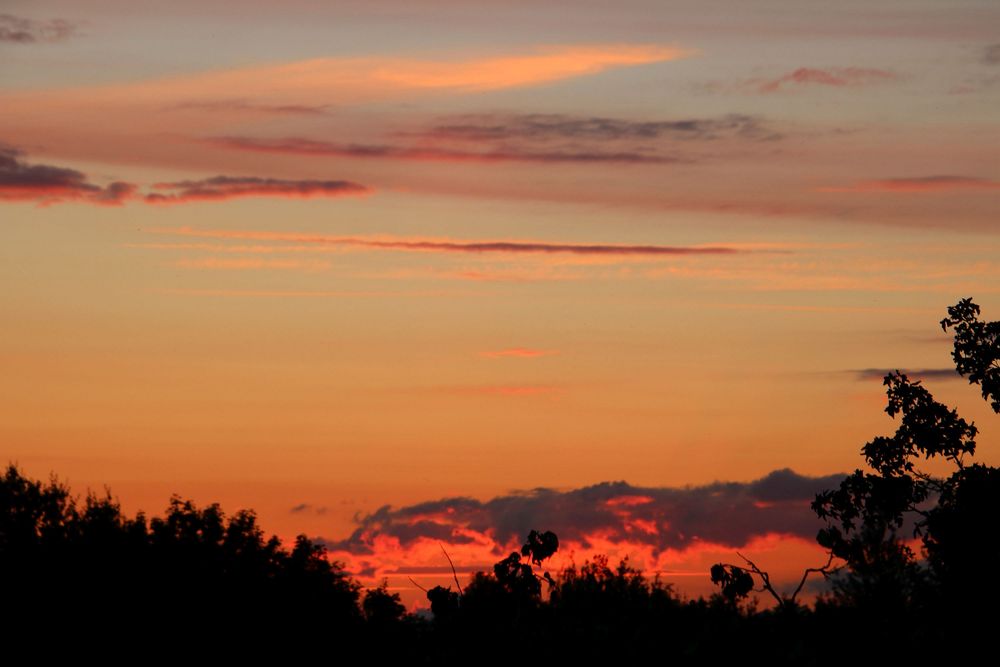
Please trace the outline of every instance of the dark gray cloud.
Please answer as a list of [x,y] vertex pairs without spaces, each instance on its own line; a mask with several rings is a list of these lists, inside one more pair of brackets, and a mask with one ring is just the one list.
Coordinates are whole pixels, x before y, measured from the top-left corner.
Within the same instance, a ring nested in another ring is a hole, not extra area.
[[423,161],[488,163],[517,162],[535,163],[656,164],[688,163],[696,161],[695,157],[676,154],[681,145],[722,140],[769,141],[780,138],[779,134],[765,122],[753,116],[734,114],[719,117],[650,121],[640,121],[591,116],[575,116],[563,114],[506,114],[474,114],[450,117],[423,129],[396,132],[393,142],[354,143],[292,137],[266,139],[241,136],[214,137],[206,140],[214,145],[237,150],[316,156]]
[[384,249],[468,253],[560,254],[624,256],[705,255],[717,255],[738,254],[740,250],[724,246],[710,247],[665,246],[651,245],[612,245],[511,242],[506,241],[460,242],[412,240],[375,240],[355,238],[343,238],[324,241],[331,244],[352,245]]
[[363,555],[375,553],[375,540],[381,536],[397,538],[404,547],[423,537],[456,544],[478,534],[489,535],[502,546],[522,539],[530,529],[552,530],[565,542],[575,542],[589,548],[591,536],[600,535],[602,539],[645,543],[657,551],[686,548],[704,542],[731,547],[741,547],[756,537],[772,533],[797,536],[811,540],[822,524],[808,506],[818,492],[838,487],[844,474],[808,478],[785,468],[752,482],[719,482],[697,487],[636,487],[623,482],[608,482],[569,491],[542,488],[498,497],[485,502],[463,497],[441,499],[400,508],[386,506],[356,519],[358,527],[348,539],[325,542],[329,548]]
[[875,380],[882,381],[886,375],[892,374],[897,370],[912,379],[922,380],[927,379],[950,380],[961,380],[962,378],[954,368],[897,369],[889,369],[869,368],[867,369],[853,370],[849,372],[855,375],[856,379],[860,381],[870,381]]
[[983,52],[982,62],[989,65],[996,65],[1000,64],[1000,42],[986,46]]
[[341,180],[291,180],[270,178],[218,176],[206,179],[155,184],[155,188],[165,192],[146,194],[145,199],[146,203],[161,204],[185,203],[192,201],[216,201],[236,198],[261,196],[303,198],[322,196],[329,197],[364,194],[371,191],[368,187],[352,182]]
[[0,14],[0,42],[23,44],[42,42],[53,42],[65,39],[77,34],[79,24],[63,19],[53,19],[44,21],[29,19],[8,14]]
[[498,141],[519,139],[542,140],[653,140],[660,139],[709,141],[728,138],[755,140],[772,140],[780,138],[779,134],[759,118],[747,115],[732,114],[714,118],[694,118],[653,121],[639,121],[600,117],[573,116],[562,114],[477,114],[455,117],[416,135],[449,140]]
[[309,503],[300,503],[295,505],[289,509],[290,513],[295,514],[317,514],[322,515],[327,512],[327,507],[314,505]]
[[22,153],[15,149],[0,147],[0,201],[31,201],[43,204],[74,200],[106,205],[119,205],[134,195],[136,187],[128,182],[115,182],[103,187],[90,183],[85,174],[72,169],[42,164],[28,164],[21,159]]

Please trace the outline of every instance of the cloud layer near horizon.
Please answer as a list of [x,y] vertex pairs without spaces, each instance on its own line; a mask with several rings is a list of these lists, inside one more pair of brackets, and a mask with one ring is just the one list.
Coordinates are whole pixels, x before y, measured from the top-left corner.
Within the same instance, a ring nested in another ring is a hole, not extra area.
[[423,554],[438,549],[439,542],[460,555],[465,561],[488,562],[516,547],[530,529],[551,530],[559,536],[563,554],[574,551],[585,554],[620,544],[654,562],[691,549],[714,548],[738,548],[765,537],[775,535],[811,541],[822,524],[808,507],[817,493],[838,486],[843,474],[809,478],[784,468],[752,482],[720,482],[694,487],[637,487],[624,482],[607,482],[568,491],[540,488],[481,501],[464,497],[447,498],[399,508],[386,506],[356,519],[358,527],[346,540],[324,540],[335,557],[350,561],[359,572],[382,572],[420,562]]

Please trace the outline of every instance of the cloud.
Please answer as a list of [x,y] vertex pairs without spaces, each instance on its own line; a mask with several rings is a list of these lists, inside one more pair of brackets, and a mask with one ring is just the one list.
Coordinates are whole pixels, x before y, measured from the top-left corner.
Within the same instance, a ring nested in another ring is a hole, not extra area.
[[695,118],[661,121],[639,121],[602,117],[573,116],[562,114],[471,114],[454,118],[450,122],[435,125],[417,135],[438,139],[472,141],[498,141],[514,139],[548,140],[553,139],[620,140],[635,139],[639,140],[666,139],[708,141],[729,138],[756,140],[771,140],[781,137],[757,117],[738,114],[731,114],[715,118]]
[[133,184],[117,181],[103,187],[90,183],[84,174],[76,170],[48,165],[26,163],[20,159],[21,153],[13,149],[0,147],[0,201],[30,201],[45,205],[68,201],[83,201],[96,204],[116,206],[133,197],[136,189]]
[[479,151],[437,147],[400,146],[383,144],[347,143],[328,142],[295,137],[272,139],[263,139],[230,136],[213,138],[206,140],[210,144],[225,148],[256,152],[310,156],[389,159],[436,162],[473,162],[490,163],[513,162],[548,163],[608,163],[663,164],[682,162],[681,158],[634,151],[564,150],[535,150],[513,147],[497,147]]
[[898,79],[898,75],[886,70],[867,68],[848,67],[823,69],[807,68],[800,68],[775,79],[761,81],[757,80],[750,82],[758,92],[765,93],[778,92],[792,87],[814,85],[840,87],[857,86],[889,82]]
[[960,191],[991,190],[1000,189],[1000,181],[995,181],[974,177],[950,175],[931,175],[933,176],[894,178],[877,180],[861,181],[852,185],[839,187],[834,186],[818,188],[820,192],[920,193],[936,193]]
[[913,379],[923,380],[927,379],[948,380],[961,380],[962,376],[958,374],[955,368],[898,369],[885,369],[869,368],[867,369],[853,370],[849,372],[855,375],[857,380],[862,381],[872,381],[876,380],[881,381],[888,375],[898,370]]
[[[586,552],[622,542],[653,556],[706,547],[740,548],[765,536],[778,535],[812,541],[822,524],[808,506],[818,492],[837,487],[844,475],[807,477],[784,468],[752,482],[720,482],[694,487],[638,487],[622,482],[606,482],[569,491],[542,488],[500,496],[484,502],[466,497],[447,498],[398,508],[387,506],[357,518],[357,529],[344,540],[324,540],[336,557],[338,551],[360,566],[387,569],[406,566],[406,556],[442,542],[460,550],[464,562],[473,557],[484,563],[503,555],[522,540],[530,529],[552,530],[559,536],[563,552],[575,549]],[[411,564],[424,564],[415,558]]]
[[303,514],[312,513],[320,515],[326,514],[328,508],[324,506],[318,506],[307,503],[300,503],[290,508],[289,512],[293,514]]
[[291,180],[268,178],[220,176],[204,179],[154,184],[154,189],[159,191],[140,195],[136,185],[117,180],[103,187],[90,183],[85,174],[76,170],[48,165],[26,163],[21,158],[21,151],[0,147],[0,201],[29,201],[44,205],[72,201],[104,205],[118,206],[129,200],[140,199],[150,204],[177,204],[198,201],[217,201],[243,197],[283,197],[294,198],[333,197],[369,194],[371,189],[353,182],[341,180]]
[[561,387],[550,385],[474,385],[472,386],[464,386],[444,387],[437,390],[445,393],[460,396],[489,396],[512,397],[524,397],[560,394],[565,390]]
[[178,104],[166,108],[177,110],[193,110],[225,113],[230,112],[243,112],[261,114],[288,115],[326,115],[331,105],[311,105],[289,104],[285,105],[257,103],[239,99],[221,100],[192,101]]
[[367,158],[441,162],[483,162],[668,164],[693,161],[658,150],[654,142],[673,141],[683,142],[729,140],[766,141],[778,139],[780,135],[762,121],[752,116],[732,114],[715,118],[694,118],[664,121],[638,121],[601,117],[574,116],[562,114],[470,114],[451,118],[424,129],[394,132],[395,137],[417,140],[415,144],[395,143],[346,143],[297,137],[261,138],[238,136],[213,137],[203,141],[219,147],[256,152],[329,157]]
[[348,181],[340,180],[290,180],[269,178],[247,177],[217,176],[212,178],[168,183],[158,183],[154,187],[167,193],[148,193],[144,198],[147,203],[158,204],[171,204],[195,201],[215,201],[246,197],[285,197],[292,198],[335,197],[367,194],[371,192],[371,188]]
[[1000,43],[994,43],[994,44],[987,45],[983,51],[982,62],[988,65],[1000,65]]
[[482,352],[481,355],[490,358],[534,358],[558,354],[556,351],[517,347],[493,351]]
[[0,42],[5,42],[23,44],[61,41],[77,34],[78,24],[64,19],[54,19],[43,21],[28,19],[7,14],[0,14]]
[[465,241],[411,238],[377,237],[340,237],[289,232],[222,230],[204,230],[182,227],[183,228],[155,230],[155,233],[190,237],[282,241],[301,243],[350,246],[389,250],[480,254],[486,253],[539,254],[559,254],[631,256],[731,255],[747,251],[724,246],[683,246],[584,244],[525,241]]

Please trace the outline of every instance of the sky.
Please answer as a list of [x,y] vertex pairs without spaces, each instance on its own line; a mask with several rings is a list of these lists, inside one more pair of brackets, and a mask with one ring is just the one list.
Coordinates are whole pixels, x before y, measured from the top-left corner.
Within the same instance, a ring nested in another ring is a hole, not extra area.
[[890,368],[907,371],[981,429],[978,459],[1000,464],[1000,426],[975,388],[953,373],[949,339],[937,323],[956,300],[972,296],[990,321],[1000,317],[1000,6],[991,0],[537,2],[482,0],[375,1],[191,2],[0,0],[0,457],[39,478],[54,473],[79,492],[109,487],[129,511],[161,512],[172,492],[234,511],[252,506],[269,532],[314,536],[366,583],[387,578],[412,606],[422,597],[409,578],[430,586],[451,577],[442,546],[465,574],[501,558],[533,528],[562,536],[561,565],[600,553],[629,558],[692,595],[709,592],[707,565],[745,553],[784,582],[823,559],[808,501],[861,464],[860,446],[891,431],[881,379]]

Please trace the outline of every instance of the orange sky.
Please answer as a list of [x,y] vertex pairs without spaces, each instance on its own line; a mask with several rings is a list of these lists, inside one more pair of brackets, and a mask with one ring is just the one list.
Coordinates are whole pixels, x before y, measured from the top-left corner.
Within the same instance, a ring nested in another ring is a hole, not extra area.
[[[442,567],[441,540],[464,569],[481,566],[512,544],[496,524],[434,519],[399,536],[383,526],[366,537],[378,559],[348,539],[386,504],[398,511],[441,499],[503,500],[540,487],[567,493],[622,479],[640,490],[699,488],[721,479],[746,484],[783,468],[811,478],[854,470],[862,443],[894,428],[885,414],[880,370],[921,370],[932,393],[980,425],[979,458],[997,464],[1000,427],[974,388],[950,374],[950,341],[937,324],[950,304],[972,295],[988,319],[1000,319],[999,65],[995,2],[857,2],[807,12],[790,0],[749,8],[739,3],[554,3],[436,2],[416,11],[407,3],[284,3],[236,16],[225,2],[181,2],[139,13],[128,4],[11,1],[0,20],[0,357],[0,454],[41,478],[53,471],[79,491],[109,485],[129,511],[160,512],[171,493],[258,511],[265,527],[289,538],[300,532],[323,539],[368,580]],[[788,578],[819,556],[806,527],[781,528],[761,504],[752,535],[670,542],[674,505],[652,517],[619,516],[596,533],[566,519],[567,553],[612,551],[677,577],[680,589],[701,594],[705,564],[744,548]],[[801,488],[783,501],[810,514]],[[536,506],[523,522],[553,518]],[[598,503],[579,517],[606,516]]]

